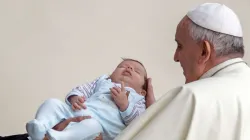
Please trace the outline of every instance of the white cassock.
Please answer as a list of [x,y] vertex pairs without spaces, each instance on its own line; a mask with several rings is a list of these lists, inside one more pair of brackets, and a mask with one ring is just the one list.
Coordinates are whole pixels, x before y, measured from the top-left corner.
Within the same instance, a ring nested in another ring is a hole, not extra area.
[[147,109],[147,111],[137,119],[130,124],[115,140],[250,140],[250,69],[246,63],[240,58],[232,59],[218,65],[210,70],[202,76],[200,80],[176,88],[168,92],[163,96],[157,102]]

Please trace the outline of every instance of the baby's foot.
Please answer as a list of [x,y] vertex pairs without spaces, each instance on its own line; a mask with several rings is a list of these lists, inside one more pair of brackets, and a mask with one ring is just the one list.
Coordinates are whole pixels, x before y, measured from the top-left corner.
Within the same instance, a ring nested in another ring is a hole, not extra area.
[[26,129],[28,133],[32,140],[42,140],[44,138],[45,134],[46,131],[44,126],[38,121],[35,119],[31,121],[26,124]]

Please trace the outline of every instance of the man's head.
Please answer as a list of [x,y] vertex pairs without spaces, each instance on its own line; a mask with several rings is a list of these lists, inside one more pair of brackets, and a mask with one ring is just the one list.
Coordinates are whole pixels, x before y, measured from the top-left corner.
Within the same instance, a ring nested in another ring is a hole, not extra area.
[[112,80],[113,81],[119,83],[122,81],[124,82],[125,86],[128,86],[136,90],[136,92],[144,96],[146,95],[147,86],[147,73],[145,68],[142,63],[136,60],[132,59],[123,59],[123,60],[116,68],[113,72],[110,77]]
[[224,5],[219,4],[215,3],[207,3],[201,5],[194,9],[188,12],[188,13],[181,21],[178,25],[176,32],[175,39],[177,43],[177,48],[174,56],[174,60],[180,63],[183,69],[183,72],[186,79],[186,83],[192,82],[197,80],[206,72],[213,67],[217,65],[222,62],[232,58],[240,57],[244,57],[244,50],[242,30],[237,17],[233,11]]

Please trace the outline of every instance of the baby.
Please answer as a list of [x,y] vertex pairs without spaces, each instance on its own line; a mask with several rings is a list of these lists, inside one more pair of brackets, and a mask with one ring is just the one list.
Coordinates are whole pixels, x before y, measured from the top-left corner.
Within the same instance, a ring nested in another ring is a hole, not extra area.
[[[147,86],[147,72],[143,65],[139,61],[131,59],[124,59],[116,68],[110,76],[104,75],[89,83],[74,88],[66,97],[66,104],[56,99],[48,99],[39,107],[34,120],[30,121],[26,124],[26,129],[32,140],[42,140],[46,135],[48,139],[53,140],[91,140],[100,135],[101,133],[103,140],[108,140],[113,139],[133,120],[143,113],[146,109],[145,100]],[[77,116],[91,116],[90,119],[83,120],[79,123],[73,122],[68,125],[63,131],[56,131],[52,129],[56,124],[65,119]]]

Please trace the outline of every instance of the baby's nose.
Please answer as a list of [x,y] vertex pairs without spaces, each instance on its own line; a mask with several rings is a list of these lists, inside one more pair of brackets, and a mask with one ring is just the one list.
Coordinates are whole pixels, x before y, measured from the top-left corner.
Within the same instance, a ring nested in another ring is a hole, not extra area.
[[132,70],[134,69],[130,66],[129,66],[126,68]]

